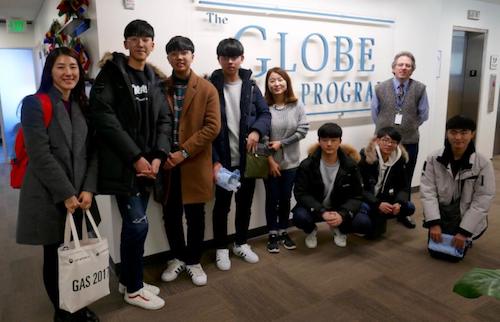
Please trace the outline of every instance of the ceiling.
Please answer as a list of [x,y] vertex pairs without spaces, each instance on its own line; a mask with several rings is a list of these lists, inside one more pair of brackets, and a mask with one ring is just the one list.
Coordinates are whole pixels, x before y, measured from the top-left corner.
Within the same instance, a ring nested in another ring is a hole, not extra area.
[[15,18],[19,18],[31,21],[35,20],[36,17],[43,4],[44,0],[0,0],[0,19]]
[[[20,18],[25,19],[31,21],[35,20],[38,13],[43,4],[44,0],[0,0],[0,19],[15,18]],[[500,0],[480,0],[480,1],[498,4],[500,4]]]

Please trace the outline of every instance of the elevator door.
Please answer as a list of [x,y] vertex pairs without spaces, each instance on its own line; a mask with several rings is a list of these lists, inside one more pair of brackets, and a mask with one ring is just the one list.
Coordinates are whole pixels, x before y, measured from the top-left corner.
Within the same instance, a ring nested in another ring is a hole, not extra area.
[[500,97],[499,95],[497,110],[497,117],[495,131],[495,135],[494,148],[493,155],[500,155]]
[[449,91],[448,96],[447,119],[454,115],[461,114],[471,118],[477,122],[479,103],[480,85],[482,70],[482,64],[483,50],[485,37],[485,33],[458,30],[454,30],[453,33]]

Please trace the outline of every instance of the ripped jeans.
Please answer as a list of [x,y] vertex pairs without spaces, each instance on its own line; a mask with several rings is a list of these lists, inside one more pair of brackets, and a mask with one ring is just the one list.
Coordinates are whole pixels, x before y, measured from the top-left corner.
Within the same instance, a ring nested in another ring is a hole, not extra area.
[[143,287],[143,262],[144,246],[148,230],[148,222],[146,212],[150,193],[146,191],[136,192],[131,195],[117,195],[116,198],[118,206],[122,219],[122,225],[120,249],[121,262],[120,269],[120,275],[119,279],[121,284],[126,285],[128,293],[133,293]]

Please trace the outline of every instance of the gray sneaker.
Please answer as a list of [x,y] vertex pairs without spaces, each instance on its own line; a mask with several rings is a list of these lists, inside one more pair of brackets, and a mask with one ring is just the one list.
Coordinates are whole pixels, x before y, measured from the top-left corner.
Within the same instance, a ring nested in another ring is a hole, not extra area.
[[311,249],[317,247],[317,238],[316,236],[317,232],[317,228],[314,229],[314,230],[305,237],[305,243],[306,247]]

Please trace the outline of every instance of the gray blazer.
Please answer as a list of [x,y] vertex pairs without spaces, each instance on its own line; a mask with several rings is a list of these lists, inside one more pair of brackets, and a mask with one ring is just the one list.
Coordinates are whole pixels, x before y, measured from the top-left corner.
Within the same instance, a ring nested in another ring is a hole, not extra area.
[[[78,196],[81,191],[95,192],[97,177],[97,159],[95,155],[89,156],[87,150],[89,145],[87,122],[78,104],[73,102],[71,108],[71,119],[66,111],[59,91],[53,87],[48,93],[52,103],[53,115],[47,130],[44,125],[41,105],[37,97],[29,96],[24,99],[21,112],[21,120],[29,162],[20,193],[17,229],[17,243],[44,245],[61,242],[63,238],[66,210],[64,206],[64,200],[74,195]],[[91,212],[98,218],[97,209],[93,200]],[[77,222],[81,222],[81,218],[76,218]]]

